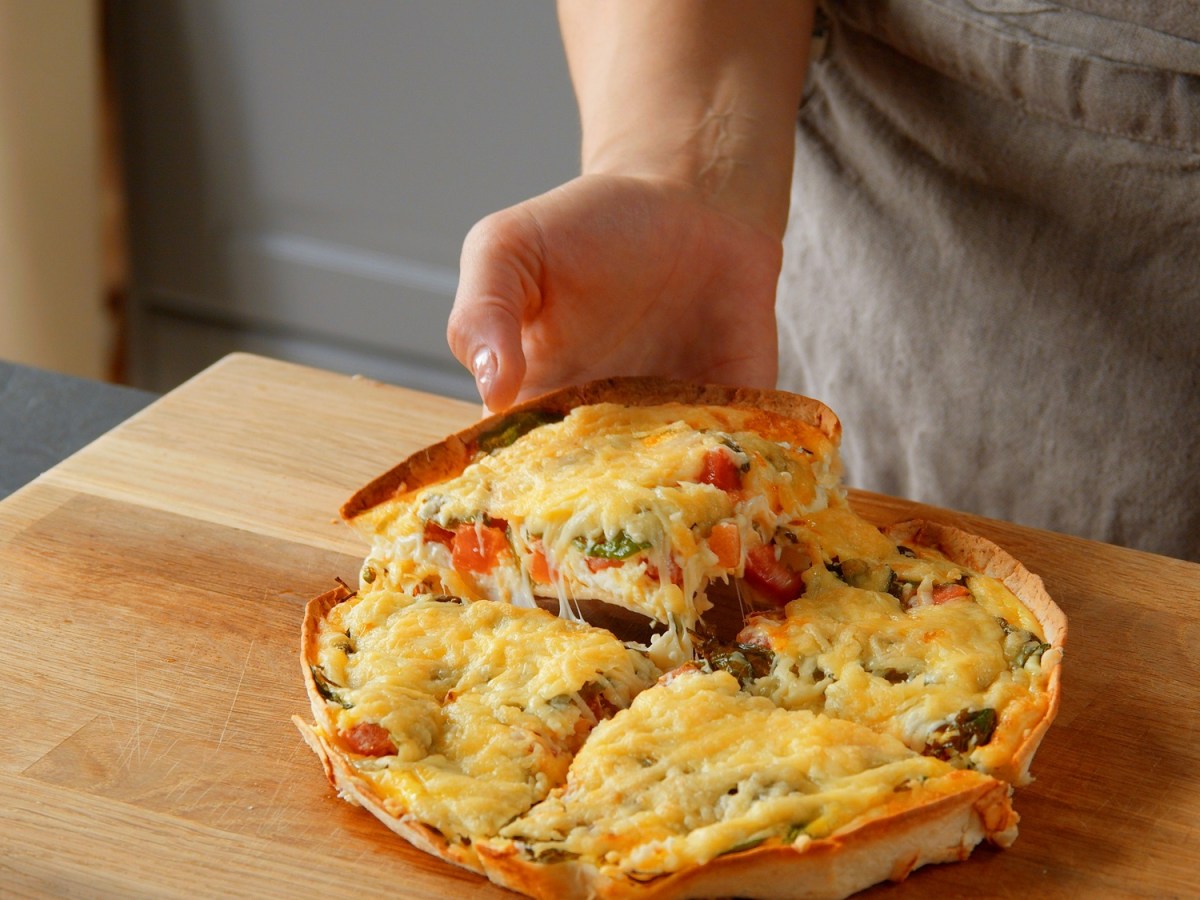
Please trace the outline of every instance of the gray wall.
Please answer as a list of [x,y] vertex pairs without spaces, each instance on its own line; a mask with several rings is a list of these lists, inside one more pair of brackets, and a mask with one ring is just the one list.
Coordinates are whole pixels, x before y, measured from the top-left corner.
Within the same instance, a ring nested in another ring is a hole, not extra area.
[[458,255],[464,233],[479,217],[564,181],[578,171],[578,125],[552,4],[544,0],[394,0],[112,0],[106,22],[116,61],[130,217],[132,263],[132,376],[136,385],[164,391],[231,350],[248,350],[462,397],[474,397],[472,383],[445,348],[444,329],[457,278]]

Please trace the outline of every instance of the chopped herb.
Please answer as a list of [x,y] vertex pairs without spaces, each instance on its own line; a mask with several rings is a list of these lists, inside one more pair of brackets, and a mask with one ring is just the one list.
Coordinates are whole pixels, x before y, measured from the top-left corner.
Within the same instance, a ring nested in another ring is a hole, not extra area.
[[788,830],[785,837],[785,843],[791,844],[795,842],[801,835],[806,833],[808,823],[798,823],[792,825]]
[[577,538],[574,543],[589,557],[617,560],[624,560],[651,546],[650,542],[639,542],[632,539],[623,529],[613,537],[604,541],[588,544],[584,538]]
[[550,847],[534,851],[529,850],[531,857],[535,862],[546,864],[563,862],[573,860],[578,858],[579,854],[562,848],[554,847]]
[[861,559],[848,559],[841,562],[839,575],[848,585],[855,588],[882,593],[887,593],[891,591],[895,580],[895,574],[891,567],[883,563],[876,563]]
[[496,427],[480,435],[478,439],[478,447],[483,452],[489,454],[510,445],[537,427],[562,420],[562,414],[544,410],[526,410],[509,415],[500,421]]
[[1028,660],[1036,656],[1039,656],[1050,649],[1050,644],[1039,641],[1035,639],[1024,643],[1014,659],[1014,667],[1019,668],[1023,667]]
[[732,644],[724,643],[713,634],[707,631],[699,629],[693,633],[696,654],[706,663],[709,671],[722,670],[734,676],[743,688],[755,679],[770,674],[774,661],[774,655],[770,649],[754,644],[737,642]]
[[309,667],[318,693],[327,701],[337,703],[347,710],[353,706],[339,692],[344,689],[330,681],[319,666],[314,665]]
[[963,710],[948,724],[935,730],[922,753],[939,759],[948,760],[959,754],[965,754],[976,747],[987,744],[993,736],[997,723],[996,711],[992,707],[978,710]]

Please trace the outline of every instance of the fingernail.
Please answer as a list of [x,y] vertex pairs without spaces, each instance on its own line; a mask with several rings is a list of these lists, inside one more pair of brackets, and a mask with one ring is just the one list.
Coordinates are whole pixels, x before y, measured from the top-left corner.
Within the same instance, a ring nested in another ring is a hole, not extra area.
[[495,353],[490,347],[484,346],[476,352],[472,359],[472,374],[474,375],[481,398],[486,402],[497,373],[498,363]]

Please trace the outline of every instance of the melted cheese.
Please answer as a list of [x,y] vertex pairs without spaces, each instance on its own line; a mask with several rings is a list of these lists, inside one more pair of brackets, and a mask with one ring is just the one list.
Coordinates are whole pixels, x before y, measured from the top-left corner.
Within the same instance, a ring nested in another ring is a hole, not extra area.
[[566,785],[500,832],[501,838],[514,842],[531,858],[582,858],[609,874],[655,875],[706,862],[716,856],[770,838],[798,844],[824,837],[874,811],[889,808],[913,790],[930,790],[938,779],[951,778],[956,785],[982,776],[952,770],[949,764],[913,753],[899,741],[856,724],[807,711],[789,711],[739,691],[737,681],[724,672],[680,674],[637,696],[631,707],[596,728],[571,765]]
[[[535,428],[512,444],[477,459],[458,476],[426,488],[376,516],[373,549],[364,569],[371,581],[361,586],[368,591],[380,585],[412,590],[421,586],[465,597],[501,600],[532,607],[534,596],[558,596],[562,615],[570,617],[574,598],[603,599],[668,626],[654,650],[661,664],[682,662],[691,654],[688,633],[707,604],[703,594],[710,580],[741,574],[746,551],[770,539],[778,529],[807,512],[843,503],[833,443],[816,428],[791,422],[795,443],[783,444],[738,428],[753,420],[754,413],[729,408],[670,405],[629,408],[608,403],[576,408],[563,421]],[[483,520],[504,522],[511,552],[501,553],[497,567],[484,575],[456,571],[446,546],[422,538],[428,522],[445,529]],[[741,490],[730,492],[701,481],[706,455],[726,453],[740,470]],[[722,565],[706,542],[715,524],[731,523],[737,528],[741,556],[735,566]],[[606,542],[622,542],[630,550],[614,566],[589,555],[589,549]],[[533,581],[536,553],[543,553],[552,576],[550,585]]]
[[559,619],[545,612],[485,602],[470,604],[417,600],[395,592],[379,591],[335,606],[319,637],[318,664],[336,697],[328,703],[337,736],[364,722],[383,726],[395,745],[397,753],[379,757],[351,756],[357,769],[396,815],[412,815],[454,839],[489,834],[540,799],[564,778],[571,755],[597,720],[588,704],[601,694],[610,708],[623,707],[658,674],[642,654],[625,647],[607,632]]
[[[959,714],[993,710],[998,718],[994,739],[947,753],[958,763],[987,771],[1004,766],[1028,727],[1045,713],[1049,700],[1046,688],[1050,666],[1042,667],[1042,653],[1028,648],[1045,640],[1034,617],[999,580],[970,572],[924,548],[914,558],[903,554],[877,530],[845,509],[809,515],[802,530],[813,558],[824,561],[805,572],[805,595],[787,605],[783,620],[757,619],[739,635],[741,641],[769,648],[773,655],[770,674],[754,681],[749,689],[788,709],[808,709],[859,723],[898,738],[918,753],[938,743]],[[910,598],[907,605],[891,593],[850,586],[826,565],[852,559],[885,565],[892,570]],[[934,585],[963,584],[970,593],[944,602],[933,602]]]

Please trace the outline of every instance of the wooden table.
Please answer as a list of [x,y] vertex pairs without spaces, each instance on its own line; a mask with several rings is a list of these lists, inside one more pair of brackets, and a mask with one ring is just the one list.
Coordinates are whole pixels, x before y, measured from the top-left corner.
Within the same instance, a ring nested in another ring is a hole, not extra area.
[[[308,710],[296,657],[303,601],[343,578],[352,582],[365,549],[334,513],[351,491],[407,454],[474,419],[476,406],[241,354],[227,358],[0,503],[0,671],[7,721],[0,749],[0,895],[340,896],[500,897],[506,892],[415,851],[363,811],[338,800],[288,718]],[[1039,573],[1070,620],[1062,709],[1034,764],[1035,783],[1017,792],[1022,834],[1010,851],[980,848],[967,863],[922,869],[901,885],[876,887],[868,896],[1072,897],[1200,896],[1200,566],[857,492],[852,499],[864,514],[882,523],[918,513],[988,534]]]

